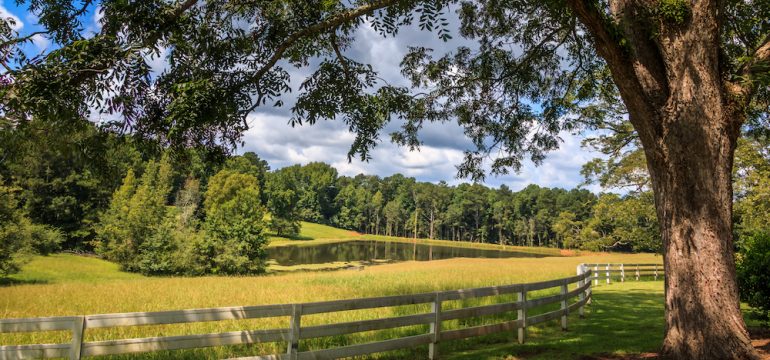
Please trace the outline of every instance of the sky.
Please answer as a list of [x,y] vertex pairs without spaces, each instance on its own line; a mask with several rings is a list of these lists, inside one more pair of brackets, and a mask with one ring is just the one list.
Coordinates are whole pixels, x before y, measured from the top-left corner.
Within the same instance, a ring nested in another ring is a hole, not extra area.
[[[316,161],[323,161],[335,167],[341,175],[353,176],[360,173],[383,176],[401,173],[421,181],[434,182],[445,181],[452,185],[471,180],[457,178],[456,166],[462,162],[464,149],[472,149],[472,143],[464,134],[462,128],[454,123],[428,123],[419,134],[423,144],[417,152],[390,143],[388,134],[398,128],[398,123],[391,123],[380,136],[381,141],[371,154],[373,158],[367,162],[355,158],[348,162],[347,154],[354,137],[342,121],[334,120],[292,128],[289,121],[299,85],[312,69],[288,68],[292,76],[292,92],[283,96],[284,106],[280,108],[261,108],[251,113],[246,120],[250,127],[243,137],[244,144],[235,153],[253,151],[268,162],[272,169]],[[391,84],[407,84],[400,72],[399,63],[409,46],[418,45],[432,48],[439,54],[449,51],[466,42],[457,35],[457,18],[450,15],[450,28],[455,38],[445,43],[437,38],[436,34],[412,28],[403,29],[397,36],[384,38],[367,25],[360,27],[350,48],[344,50],[344,55],[363,63],[369,63]],[[601,154],[580,147],[582,136],[562,132],[560,148],[549,154],[540,166],[526,160],[520,172],[497,176],[489,174],[483,183],[487,186],[498,187],[503,184],[514,190],[519,190],[530,184],[551,187],[573,188],[579,186],[584,180],[580,173],[581,165]],[[39,29],[36,16],[17,6],[14,1],[0,0],[0,17],[12,17],[17,21],[16,30],[23,34]],[[36,36],[28,51],[42,52],[52,45],[44,36]],[[98,13],[93,11],[84,22],[87,33],[99,30]],[[160,72],[167,66],[163,56],[148,60],[155,71]],[[582,186],[597,193],[601,189],[594,185]]]

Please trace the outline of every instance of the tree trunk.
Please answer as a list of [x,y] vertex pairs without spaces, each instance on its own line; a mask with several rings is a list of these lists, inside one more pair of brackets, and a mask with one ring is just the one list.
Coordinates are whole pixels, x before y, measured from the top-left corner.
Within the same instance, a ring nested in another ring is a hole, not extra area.
[[430,216],[430,233],[429,238],[432,240],[434,237],[434,225],[435,221],[434,208],[431,207]]
[[598,54],[605,59],[644,149],[655,195],[656,208],[662,235],[665,272],[665,289],[666,329],[662,352],[673,359],[759,359],[751,344],[740,309],[735,270],[732,231],[732,185],[731,180],[734,152],[750,96],[726,74],[731,65],[724,63],[720,25],[724,22],[724,4],[714,0],[685,1],[686,15],[682,20],[655,18],[648,6],[655,2],[611,1],[608,7],[613,21],[609,26],[600,9],[580,0],[568,0],[568,4],[593,36]]
[[648,162],[655,192],[656,205],[662,233],[665,270],[665,285],[666,330],[662,352],[676,359],[752,359],[757,358],[748,336],[740,309],[735,269],[732,229],[732,167],[737,135],[723,125],[731,122],[718,117],[731,115],[701,104],[689,111],[678,112],[667,119],[671,123],[668,135],[658,150],[663,156],[653,156],[654,160]]

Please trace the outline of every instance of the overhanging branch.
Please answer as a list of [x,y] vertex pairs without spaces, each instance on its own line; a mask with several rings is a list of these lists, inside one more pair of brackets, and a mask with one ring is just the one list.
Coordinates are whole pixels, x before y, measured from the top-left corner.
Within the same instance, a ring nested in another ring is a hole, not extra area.
[[272,55],[258,71],[254,75],[251,79],[252,82],[257,82],[282,58],[284,53],[293,45],[302,38],[310,36],[336,28],[359,17],[389,6],[397,3],[401,0],[378,0],[366,5],[364,5],[336,15],[311,26],[296,32],[287,37],[276,49]]
[[662,132],[655,109],[650,107],[650,96],[642,81],[634,68],[635,59],[631,57],[628,50],[621,46],[617,34],[620,29],[612,29],[613,25],[606,15],[602,13],[597,1],[573,0],[568,0],[567,3],[569,7],[592,36],[597,53],[605,60],[612,74],[613,79],[620,93],[629,112],[634,114],[630,118],[643,143],[653,144]]

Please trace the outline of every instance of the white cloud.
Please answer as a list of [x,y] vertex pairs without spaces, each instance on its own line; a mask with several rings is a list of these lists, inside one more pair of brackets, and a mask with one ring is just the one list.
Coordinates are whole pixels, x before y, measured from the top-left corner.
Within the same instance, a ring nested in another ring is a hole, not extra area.
[[4,3],[0,0],[0,18],[6,19],[9,18],[13,21],[11,28],[16,31],[18,31],[23,28],[24,24],[19,17],[13,14],[9,11],[7,9],[4,5]]
[[[249,116],[248,122],[251,127],[244,135],[245,146],[239,152],[254,151],[267,161],[273,169],[316,161],[323,161],[335,167],[341,175],[353,176],[360,173],[378,175],[383,177],[398,173],[424,181],[437,182],[442,180],[454,185],[468,180],[456,178],[457,171],[456,166],[462,162],[464,150],[473,148],[472,142],[466,137],[461,127],[455,123],[425,123],[418,136],[423,143],[419,151],[410,152],[389,142],[389,133],[397,130],[400,124],[395,122],[389,124],[380,136],[382,140],[371,153],[371,162],[363,162],[356,158],[349,162],[346,155],[354,138],[342,121],[323,121],[312,126],[291,127],[287,122],[291,116],[289,109],[295,104],[298,86],[313,69],[297,69],[283,65],[291,74],[293,92],[282,96],[284,108],[263,107]],[[409,85],[400,73],[399,64],[408,47],[417,45],[435,48],[435,55],[439,56],[462,45],[474,47],[472,43],[457,36],[447,44],[436,38],[436,34],[419,30],[416,26],[401,29],[397,36],[384,38],[366,23],[357,31],[354,42],[344,52],[346,56],[363,63],[370,63],[383,79],[394,85]],[[527,160],[519,173],[502,176],[488,176],[484,184],[495,187],[505,184],[516,191],[530,184],[553,187],[574,188],[583,181],[580,171],[582,164],[599,155],[580,148],[580,136],[562,133],[563,142],[560,148],[550,153],[540,167]],[[588,186],[588,190],[599,191],[598,187]]]
[[169,57],[169,49],[166,47],[161,47],[157,54],[146,51],[144,57],[152,72],[157,75],[161,74],[169,68],[168,55]]
[[104,16],[103,8],[99,4],[95,9],[93,17],[93,25],[96,29],[101,30],[102,26],[102,20]]
[[39,34],[32,36],[32,41],[35,46],[39,51],[43,51],[47,49],[47,48],[50,44],[50,40],[48,39],[44,36],[40,34]]
[[25,19],[28,23],[33,24],[38,24],[39,20],[39,17],[35,14],[32,12],[27,12],[26,16],[25,14]]
[[[354,137],[340,121],[324,121],[312,126],[291,127],[286,116],[278,114],[253,113],[249,118],[250,129],[244,135],[245,146],[238,152],[254,151],[266,160],[273,169],[298,164],[320,161],[331,164],[343,175],[352,176],[362,173],[385,177],[396,173],[430,182],[446,181],[451,184],[457,184],[468,180],[456,178],[457,171],[455,167],[463,161],[463,147],[444,146],[440,141],[433,145],[427,142],[417,151],[410,151],[384,140],[371,152],[372,160],[366,163],[356,158],[348,162],[347,153]],[[581,165],[600,154],[585,150],[580,145],[581,136],[562,133],[563,142],[559,149],[549,153],[542,165],[538,166],[527,160],[520,172],[499,176],[488,175],[485,185],[497,187],[504,184],[515,190],[521,189],[530,184],[552,187],[575,188],[584,181],[580,173]],[[590,191],[601,191],[597,186],[587,186]],[[433,124],[451,128],[449,124]]]

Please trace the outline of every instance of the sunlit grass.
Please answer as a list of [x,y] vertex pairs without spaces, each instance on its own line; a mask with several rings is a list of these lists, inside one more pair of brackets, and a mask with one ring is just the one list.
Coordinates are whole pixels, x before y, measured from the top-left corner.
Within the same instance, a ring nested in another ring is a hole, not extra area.
[[333,227],[325,225],[307,222],[301,222],[300,234],[294,238],[280,237],[274,234],[269,234],[269,246],[273,246],[289,244],[314,243],[312,240],[348,240],[360,237],[362,235],[357,232]]
[[[403,294],[478,287],[545,280],[574,274],[576,265],[582,262],[660,262],[659,256],[606,254],[565,257],[492,259],[454,259],[425,262],[405,262],[367,267],[360,270],[346,270],[331,272],[308,272],[256,277],[147,278],[118,271],[114,265],[97,259],[68,255],[38,258],[15,278],[38,283],[0,287],[0,317],[7,318],[91,314],[303,302]],[[261,320],[216,322],[163,326],[128,327],[86,331],[86,341],[123,338],[219,332],[247,329],[281,328],[288,326],[288,318],[273,318]],[[286,344],[278,343],[135,355],[144,358],[212,358],[283,352]],[[312,349],[366,342],[427,332],[427,325],[302,341],[301,349]],[[318,315],[303,317],[303,325],[351,321],[395,316],[429,311],[427,305],[406,306]],[[56,332],[32,334],[7,334],[0,336],[0,344],[68,342],[69,334]],[[487,347],[486,343],[509,344],[509,333],[441,345],[454,352]],[[515,313],[499,317],[490,317],[462,322],[445,322],[444,327],[448,329],[494,322],[515,317]],[[374,356],[389,358],[422,358],[426,349],[418,348]],[[538,325],[531,335],[534,342],[539,331],[543,331],[543,342],[560,341],[562,334],[547,332],[551,325]],[[514,299],[510,297],[464,300],[463,307]],[[48,261],[55,265],[56,269],[47,266]],[[447,308],[461,305],[448,303]],[[602,347],[598,337],[596,348]]]
[[37,256],[24,266],[22,272],[11,276],[9,280],[13,283],[50,283],[83,282],[98,283],[115,280],[141,279],[145,277],[137,274],[119,271],[119,264],[105,261],[95,257],[79,256],[68,254],[54,254],[46,257]]

